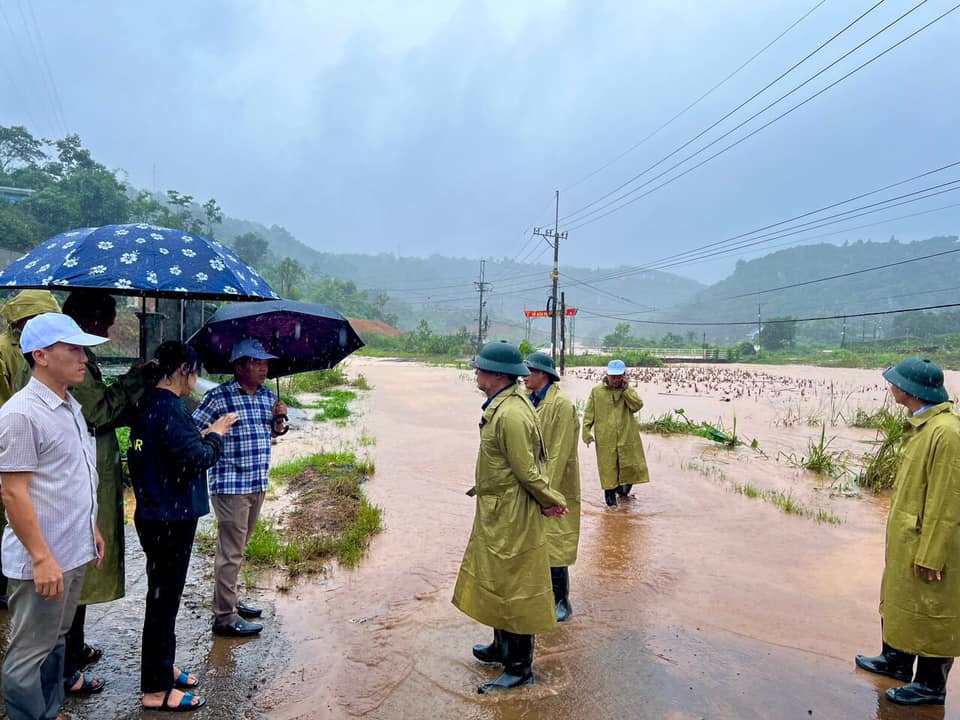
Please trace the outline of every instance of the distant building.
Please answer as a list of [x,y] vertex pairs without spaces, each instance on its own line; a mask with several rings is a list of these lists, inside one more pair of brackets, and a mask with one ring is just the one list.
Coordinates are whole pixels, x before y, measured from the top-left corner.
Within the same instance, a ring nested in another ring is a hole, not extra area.
[[15,204],[29,197],[35,193],[35,190],[29,189],[19,188],[0,186],[0,199],[9,203]]

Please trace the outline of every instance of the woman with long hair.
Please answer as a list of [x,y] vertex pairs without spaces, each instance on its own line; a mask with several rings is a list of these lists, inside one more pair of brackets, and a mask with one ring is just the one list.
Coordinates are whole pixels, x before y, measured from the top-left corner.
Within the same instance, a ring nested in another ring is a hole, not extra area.
[[192,692],[183,692],[199,685],[199,679],[174,665],[176,645],[175,623],[185,582],[198,519],[210,512],[204,472],[221,457],[223,436],[237,420],[235,412],[222,416],[201,435],[182,400],[194,390],[200,369],[200,362],[195,351],[181,342],[171,341],[159,345],[152,363],[155,381],[142,398],[131,427],[128,463],[136,497],[135,526],[145,555],[148,585],[142,641],[141,679],[142,701],[145,710],[190,712],[204,705],[206,699]]

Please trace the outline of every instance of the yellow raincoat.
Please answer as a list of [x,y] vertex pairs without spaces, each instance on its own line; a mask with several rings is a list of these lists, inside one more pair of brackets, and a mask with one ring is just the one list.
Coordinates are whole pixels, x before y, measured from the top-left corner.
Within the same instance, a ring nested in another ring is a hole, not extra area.
[[19,293],[0,309],[0,315],[9,325],[0,337],[0,405],[6,402],[17,390],[16,379],[19,372],[26,363],[19,346],[20,330],[14,326],[18,321],[48,312],[60,313],[60,307],[51,292],[43,290],[24,290]]
[[565,497],[568,512],[564,517],[547,519],[546,527],[551,567],[567,567],[576,563],[580,531],[580,482],[577,443],[579,421],[576,409],[571,401],[559,391],[555,384],[551,384],[545,397],[536,408],[539,419],[547,457],[545,473],[552,487]]
[[458,609],[483,624],[518,634],[535,634],[556,628],[555,609],[544,523],[556,520],[542,516],[541,507],[564,506],[564,498],[551,488],[544,474],[544,448],[536,413],[519,384],[496,395],[486,408],[480,424],[480,446],[476,464],[476,508],[473,526],[451,601]]
[[[881,611],[884,641],[898,650],[923,656],[940,657],[960,657],[960,418],[953,411],[953,404],[945,401],[907,420],[905,444],[887,522],[885,564],[881,590]],[[941,582],[931,582],[913,575],[913,564],[944,572]]]
[[80,598],[80,604],[93,604],[107,602],[124,596],[125,590],[124,557],[125,553],[123,502],[123,480],[116,428],[129,425],[130,416],[145,391],[146,380],[141,369],[134,368],[118,378],[109,387],[104,384],[96,355],[87,347],[87,374],[81,384],[69,390],[80,405],[84,418],[96,436],[97,454],[97,467],[99,478],[97,524],[105,541],[105,554],[100,568],[88,566]]
[[601,485],[604,490],[612,490],[620,485],[646,483],[650,480],[637,420],[633,414],[643,408],[643,403],[636,390],[631,387],[625,389],[609,387],[605,377],[603,383],[593,388],[588,400],[583,421],[582,438],[585,443],[595,441],[597,459]]

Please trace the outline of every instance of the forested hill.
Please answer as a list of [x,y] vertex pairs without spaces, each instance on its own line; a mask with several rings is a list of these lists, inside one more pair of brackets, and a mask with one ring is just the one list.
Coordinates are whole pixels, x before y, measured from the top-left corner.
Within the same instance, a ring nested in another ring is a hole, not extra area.
[[[800,246],[775,252],[760,258],[738,262],[734,272],[727,278],[705,289],[686,302],[682,302],[659,318],[666,320],[712,322],[755,321],[759,313],[763,318],[784,317],[804,318],[839,315],[854,316],[897,309],[931,306],[955,302],[960,294],[960,242],[955,235],[908,243],[859,241],[842,245],[822,244]],[[892,322],[892,316],[880,316],[874,323]]]

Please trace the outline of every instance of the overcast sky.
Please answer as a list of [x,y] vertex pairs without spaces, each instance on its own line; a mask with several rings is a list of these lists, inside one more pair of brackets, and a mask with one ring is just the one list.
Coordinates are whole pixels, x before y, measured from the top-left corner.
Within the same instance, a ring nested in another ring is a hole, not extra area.
[[[45,138],[76,131],[100,161],[126,171],[135,186],[216,198],[231,216],[285,226],[304,242],[324,250],[506,258],[518,257],[531,225],[553,224],[553,190],[561,189],[561,217],[595,200],[664,157],[719,119],[874,4],[875,0],[828,0],[727,83],[648,141],[587,179],[709,90],[818,3],[814,0],[582,0],[355,2],[236,0],[161,3],[31,0],[0,0],[0,125],[23,124]],[[601,267],[644,264],[716,241],[960,160],[960,73],[955,48],[960,26],[959,10],[760,133],[689,174],[599,221],[571,231],[561,248],[561,264]],[[889,0],[744,109],[639,180],[648,181],[821,69],[916,3]],[[954,0],[933,0],[755,121],[643,189],[649,190],[824,87],[950,8]],[[960,209],[954,208],[830,236],[832,241],[861,238],[910,240],[960,232]],[[846,224],[858,225],[960,202],[959,191]],[[676,266],[672,271],[709,281],[729,273],[734,259]],[[960,177],[956,169],[862,203]],[[529,244],[520,257],[547,260],[550,249],[540,240],[536,251]],[[52,76],[57,98],[42,74],[45,61]]]

